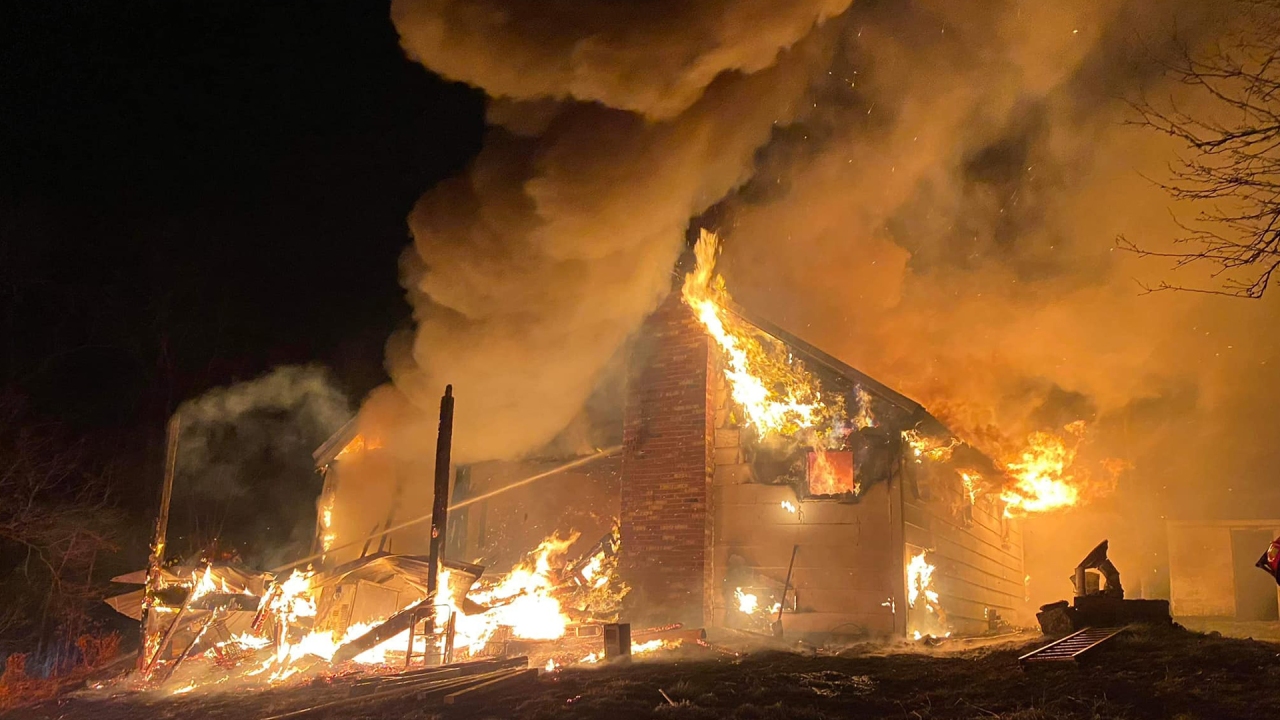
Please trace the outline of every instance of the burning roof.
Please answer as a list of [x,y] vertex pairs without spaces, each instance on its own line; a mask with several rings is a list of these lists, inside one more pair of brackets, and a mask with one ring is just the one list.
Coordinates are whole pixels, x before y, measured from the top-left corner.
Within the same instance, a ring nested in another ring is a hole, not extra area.
[[[685,277],[681,295],[720,351],[733,401],[742,409],[747,424],[763,437],[784,436],[813,448],[810,466],[824,470],[828,476],[842,459],[831,455],[831,451],[852,449],[848,436],[867,429],[898,434],[917,462],[940,461],[953,467],[972,501],[985,492],[997,496],[1006,518],[1078,505],[1089,493],[1100,494],[1108,489],[1107,482],[1094,482],[1085,474],[1071,471],[1076,451],[1086,432],[1082,421],[1066,426],[1060,434],[1042,431],[1031,434],[1021,450],[996,460],[958,436],[920,404],[857,369],[734,303],[715,267],[720,242],[714,233],[703,230],[694,250],[696,265]],[[851,484],[824,483],[820,491],[828,486],[858,494],[859,484],[850,477]]]

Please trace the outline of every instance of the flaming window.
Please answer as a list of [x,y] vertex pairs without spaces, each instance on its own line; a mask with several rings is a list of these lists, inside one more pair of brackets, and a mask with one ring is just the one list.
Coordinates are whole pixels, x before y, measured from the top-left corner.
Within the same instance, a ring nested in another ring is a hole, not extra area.
[[852,451],[829,451],[817,450],[808,453],[807,474],[808,488],[810,495],[836,495],[846,493],[856,493],[860,490],[855,479],[853,456]]

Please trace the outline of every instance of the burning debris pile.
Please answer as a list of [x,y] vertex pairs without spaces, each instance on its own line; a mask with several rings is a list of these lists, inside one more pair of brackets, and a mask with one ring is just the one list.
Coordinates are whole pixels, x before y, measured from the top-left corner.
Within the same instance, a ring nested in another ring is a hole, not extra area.
[[[140,687],[160,687],[176,695],[204,687],[278,684],[294,677],[397,671],[414,666],[523,655],[548,668],[600,660],[601,626],[615,620],[627,586],[617,578],[617,530],[582,556],[571,561],[566,555],[579,535],[552,535],[508,573],[484,579],[482,567],[445,560],[439,573],[440,601],[427,608],[427,563],[423,557],[377,554],[327,571],[295,570],[275,576],[249,573],[231,566],[208,563],[195,570],[169,569],[155,593],[146,651],[133,682]],[[642,633],[630,652],[635,654],[679,646],[682,640],[668,633]],[[119,611],[140,617],[142,590],[113,600]]]

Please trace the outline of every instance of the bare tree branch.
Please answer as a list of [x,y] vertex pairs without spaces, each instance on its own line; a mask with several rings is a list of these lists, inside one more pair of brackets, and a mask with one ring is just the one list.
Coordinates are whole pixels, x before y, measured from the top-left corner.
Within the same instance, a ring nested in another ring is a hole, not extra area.
[[1195,114],[1182,108],[1172,99],[1160,104],[1145,99],[1131,104],[1138,117],[1133,122],[1181,141],[1185,150],[1170,168],[1170,180],[1156,183],[1174,199],[1202,206],[1192,221],[1178,224],[1185,232],[1174,240],[1175,248],[1161,252],[1118,237],[1117,247],[1141,256],[1171,260],[1175,269],[1200,263],[1215,268],[1211,274],[1218,287],[1192,288],[1162,282],[1154,286],[1143,286],[1145,291],[1182,290],[1249,298],[1262,298],[1280,265],[1280,0],[1237,0],[1241,21],[1215,44],[1202,50],[1185,49],[1174,59],[1163,63],[1168,77],[1195,90],[1211,109]]

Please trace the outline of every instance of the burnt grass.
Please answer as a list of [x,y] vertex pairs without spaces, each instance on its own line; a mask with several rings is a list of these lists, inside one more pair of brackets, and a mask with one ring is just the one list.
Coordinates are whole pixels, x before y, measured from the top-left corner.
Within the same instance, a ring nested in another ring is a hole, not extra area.
[[[629,718],[765,720],[820,720],[824,718],[1005,718],[1011,720],[1055,720],[1061,718],[1151,718],[1189,720],[1280,718],[1280,644],[1196,633],[1177,628],[1135,629],[1097,649],[1086,663],[1020,669],[1016,658],[1046,641],[1039,638],[966,651],[879,653],[852,650],[834,655],[760,650],[736,657],[698,648],[676,651],[663,660],[637,660],[629,664],[565,669],[517,687],[497,689],[465,704],[447,707],[405,696],[315,711],[307,718],[393,718],[420,719],[547,718],[618,720]],[[13,712],[7,718],[86,720],[207,718],[233,720],[262,718],[347,696],[342,686],[319,684],[250,693],[197,694],[159,699],[136,695],[104,699],[65,699]]]

